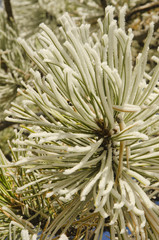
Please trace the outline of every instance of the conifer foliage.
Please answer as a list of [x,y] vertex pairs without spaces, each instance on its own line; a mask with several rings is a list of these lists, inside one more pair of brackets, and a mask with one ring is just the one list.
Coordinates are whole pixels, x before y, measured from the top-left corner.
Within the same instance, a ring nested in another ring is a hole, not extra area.
[[159,139],[158,135],[159,107],[159,91],[158,87],[159,65],[159,58],[153,57],[156,66],[150,73],[146,72],[147,57],[149,46],[153,33],[153,22],[151,25],[142,52],[137,56],[135,65],[133,67],[131,48],[133,36],[131,29],[126,32],[125,27],[125,7],[121,8],[117,22],[114,18],[114,10],[113,6],[107,6],[103,21],[98,20],[99,32],[90,33],[90,24],[84,23],[78,27],[66,12],[60,19],[61,26],[60,30],[64,40],[62,45],[52,30],[43,23],[39,25],[41,30],[36,39],[35,43],[28,44],[23,38],[18,38],[19,43],[35,65],[38,70],[30,69],[31,78],[29,82],[21,81],[23,88],[19,88],[18,93],[23,96],[21,104],[12,103],[12,107],[6,111],[6,120],[21,124],[11,147],[13,161],[9,162],[1,152],[1,165],[2,177],[6,182],[0,189],[3,193],[3,198],[0,202],[1,215],[8,218],[6,222],[10,239],[37,239],[37,234],[41,231],[41,239],[66,239],[71,236],[75,239],[101,239],[105,230],[110,231],[110,239],[158,239],[159,233],[159,208],[152,197],[158,195],[159,165]]

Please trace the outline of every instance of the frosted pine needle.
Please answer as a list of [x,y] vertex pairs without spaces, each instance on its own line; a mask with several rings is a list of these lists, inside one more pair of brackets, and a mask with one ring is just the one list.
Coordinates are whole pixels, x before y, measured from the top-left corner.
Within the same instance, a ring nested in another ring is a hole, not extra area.
[[[22,93],[27,100],[23,101],[21,106],[14,105],[8,113],[13,117],[7,117],[8,120],[29,125],[28,129],[29,138],[15,140],[15,152],[23,153],[23,157],[13,165],[24,167],[35,173],[37,179],[29,184],[33,185],[39,182],[40,190],[38,194],[46,193],[46,198],[55,195],[68,206],[49,226],[44,237],[53,236],[62,228],[65,233],[71,224],[78,224],[84,217],[92,219],[90,212],[93,211],[97,219],[94,239],[101,239],[105,225],[109,229],[112,240],[122,235],[123,239],[128,239],[129,235],[125,229],[127,227],[137,239],[158,239],[159,233],[159,210],[156,204],[150,199],[148,190],[153,184],[158,184],[159,174],[159,154],[158,149],[159,137],[154,138],[155,134],[159,131],[158,126],[153,130],[153,124],[159,120],[159,98],[157,85],[159,73],[159,60],[150,76],[145,70],[149,45],[153,32],[153,24],[150,24],[150,29],[142,52],[137,57],[135,66],[132,65],[131,44],[133,37],[132,31],[126,32],[124,28],[123,9],[119,15],[119,24],[113,17],[113,7],[107,6],[103,23],[99,21],[100,28],[98,33],[89,33],[89,24],[83,24],[78,28],[67,13],[61,18],[61,22],[65,40],[63,44],[59,42],[54,33],[44,24],[39,25],[42,31],[38,37],[38,49],[27,44],[22,38],[19,42],[33,61],[37,64],[40,72],[31,70],[34,86],[26,85],[26,93]],[[39,107],[41,113],[40,116],[31,110],[33,106]],[[28,184],[17,190],[27,191]],[[85,234],[81,232],[81,237]]]

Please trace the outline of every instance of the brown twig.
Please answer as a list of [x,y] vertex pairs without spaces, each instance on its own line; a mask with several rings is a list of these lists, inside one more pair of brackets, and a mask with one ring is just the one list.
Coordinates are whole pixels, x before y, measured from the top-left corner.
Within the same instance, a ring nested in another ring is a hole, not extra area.
[[[120,145],[119,156],[119,161],[118,168],[116,176],[116,180],[115,181],[117,185],[118,180],[121,175],[123,168],[123,158],[125,146],[125,141],[120,141]],[[119,119],[119,123],[120,131],[124,130],[125,126],[125,124],[123,120]]]
[[5,0],[3,1],[4,3],[4,7],[7,14],[7,18],[9,23],[12,24],[14,19],[13,15],[12,8],[10,0]]
[[101,0],[101,3],[102,7],[104,10],[104,12],[107,5],[107,1],[105,0]]
[[[139,6],[134,8],[128,12],[127,11],[125,18],[127,22],[134,14],[135,14],[139,12],[142,13],[149,10],[156,8],[159,8],[159,2],[150,2],[152,3],[148,3],[144,5]],[[134,33],[134,40],[137,40],[138,42],[142,42],[146,37],[148,33],[148,29],[144,29],[146,30],[140,30],[140,32],[138,32]],[[154,23],[154,31],[157,31],[159,28],[159,19],[158,21]]]
[[133,17],[131,16],[139,12],[143,12],[147,11],[151,9],[158,8],[159,6],[159,2],[150,2],[152,3],[148,3],[144,5],[139,6],[134,8],[128,12],[127,13],[125,17],[126,21],[130,19],[129,18]]

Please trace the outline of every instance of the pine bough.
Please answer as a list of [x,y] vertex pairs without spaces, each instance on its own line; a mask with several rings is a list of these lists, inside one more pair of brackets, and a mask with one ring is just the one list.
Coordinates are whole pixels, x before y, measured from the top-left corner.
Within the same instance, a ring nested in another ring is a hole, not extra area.
[[[51,30],[44,24],[39,25],[42,31],[37,37],[38,41],[37,46],[30,46],[22,39],[18,40],[29,56],[38,65],[39,71],[31,70],[33,79],[31,84],[25,85],[26,91],[18,90],[25,98],[20,106],[12,102],[12,107],[7,113],[12,117],[7,117],[7,120],[20,123],[29,126],[23,128],[14,142],[13,152],[19,156],[18,160],[7,166],[27,169],[26,173],[33,172],[37,179],[17,188],[17,194],[22,194],[32,186],[39,185],[38,195],[45,194],[45,198],[56,196],[65,207],[46,228],[44,234],[44,239],[52,239],[60,229],[62,234],[66,233],[71,226],[75,227],[79,239],[90,239],[90,233],[94,234],[94,239],[102,239],[104,229],[109,228],[111,239],[158,239],[159,233],[159,208],[152,199],[158,194],[159,178],[159,129],[158,125],[159,117],[159,91],[158,87],[159,71],[159,61],[158,57],[153,57],[156,65],[151,73],[146,72],[148,50],[153,31],[153,22],[150,26],[143,50],[136,58],[136,63],[132,63],[131,45],[133,37],[131,29],[126,34],[124,20],[125,7],[120,10],[118,22],[114,20],[113,7],[107,6],[104,21],[98,20],[99,28],[99,33],[90,33],[88,23],[77,27],[66,12],[60,19],[62,25],[61,32],[65,40],[62,45]],[[35,114],[34,107],[39,108],[40,114]],[[27,129],[27,137],[22,135]],[[128,234],[127,228],[132,232]]]

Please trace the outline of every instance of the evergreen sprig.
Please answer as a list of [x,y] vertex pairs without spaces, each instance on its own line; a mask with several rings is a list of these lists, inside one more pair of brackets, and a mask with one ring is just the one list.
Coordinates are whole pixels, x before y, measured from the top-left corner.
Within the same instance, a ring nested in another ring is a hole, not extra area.
[[[131,45],[133,37],[131,29],[126,34],[124,20],[125,7],[120,10],[118,24],[113,15],[114,7],[107,6],[103,22],[99,21],[99,32],[90,34],[88,24],[83,24],[78,28],[67,13],[60,19],[62,26],[61,31],[65,40],[63,44],[59,42],[54,33],[44,24],[39,25],[42,31],[38,36],[38,48],[28,45],[22,38],[18,41],[38,67],[39,71],[30,70],[34,78],[30,85],[23,83],[26,92],[18,90],[25,98],[20,106],[14,103],[8,113],[7,120],[27,125],[14,142],[13,152],[18,156],[8,167],[26,170],[25,174],[33,173],[34,179],[30,179],[27,183],[17,187],[16,194],[25,195],[31,200],[36,196],[42,197],[44,206],[40,203],[41,208],[45,208],[46,202],[55,198],[61,205],[61,209],[53,215],[51,220],[43,230],[43,239],[51,239],[58,234],[71,234],[78,239],[102,239],[104,229],[109,228],[111,239],[133,239],[133,235],[137,239],[158,239],[159,233],[159,208],[152,200],[148,189],[157,189],[159,176],[159,137],[155,137],[159,130],[158,124],[154,129],[153,126],[159,121],[159,92],[158,88],[159,58],[153,57],[156,65],[151,74],[146,72],[147,55],[153,31],[153,24],[150,24],[150,29],[142,52],[137,57],[135,66],[132,65]],[[33,110],[36,105],[40,110],[40,116]],[[127,232],[126,227],[131,231],[131,235]]]

